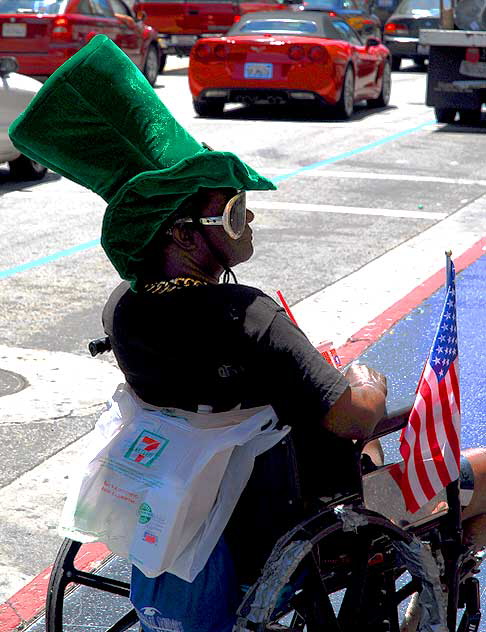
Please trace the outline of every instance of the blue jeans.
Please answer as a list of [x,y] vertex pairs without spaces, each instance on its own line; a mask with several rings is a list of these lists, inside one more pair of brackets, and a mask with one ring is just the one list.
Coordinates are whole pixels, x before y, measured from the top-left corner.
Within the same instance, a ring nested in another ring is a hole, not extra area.
[[240,595],[231,555],[222,537],[212,553],[206,565],[191,584],[169,573],[165,573],[155,578],[147,578],[136,567],[132,567],[131,590],[130,598],[138,614],[143,632],[230,632],[235,621],[235,615],[240,599]]

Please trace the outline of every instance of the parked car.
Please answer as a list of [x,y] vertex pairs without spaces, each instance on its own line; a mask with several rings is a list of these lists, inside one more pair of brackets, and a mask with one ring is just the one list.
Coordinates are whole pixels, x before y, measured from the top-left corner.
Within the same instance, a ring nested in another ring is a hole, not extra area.
[[241,15],[250,12],[260,11],[279,10],[287,8],[286,0],[212,0],[205,1],[196,0],[138,0],[134,6],[134,11],[144,11],[146,22],[158,31],[161,45],[164,53],[182,56],[189,55],[192,47],[200,37],[221,35],[227,33],[234,23],[239,20]]
[[376,38],[369,38],[366,42],[342,19],[332,17],[323,12],[299,11],[248,13],[224,37],[200,39],[191,52],[189,68],[189,83],[195,110],[200,116],[214,116],[222,114],[225,103],[238,102],[251,104],[298,103],[311,103],[332,106],[342,118],[350,118],[356,101],[367,99],[370,106],[384,106],[388,104],[391,84],[391,71],[389,51]]
[[416,63],[423,66],[428,58],[429,52],[429,47],[420,44],[419,39],[420,29],[430,29],[439,28],[440,16],[440,0],[402,0],[395,11],[385,24],[383,42],[389,49],[392,55],[392,70],[399,70],[403,58],[411,59]]
[[379,18],[369,10],[368,6],[364,0],[305,0],[298,5],[294,5],[298,10],[325,11],[330,15],[339,17],[343,19],[356,31],[363,37],[373,36],[381,39],[382,35],[382,24]]
[[159,70],[161,53],[156,31],[138,19],[124,0],[0,0],[0,55],[14,55],[17,59],[21,73],[31,76],[48,76],[96,34],[104,33],[118,45],[144,73],[150,83],[155,84]]
[[21,114],[38,91],[42,87],[42,83],[34,79],[17,73],[18,64],[14,57],[0,57],[0,163],[8,162],[11,176],[15,179],[22,180],[40,180],[45,176],[47,169],[38,163],[31,160],[22,154],[13,146],[8,135],[8,129],[11,123]]

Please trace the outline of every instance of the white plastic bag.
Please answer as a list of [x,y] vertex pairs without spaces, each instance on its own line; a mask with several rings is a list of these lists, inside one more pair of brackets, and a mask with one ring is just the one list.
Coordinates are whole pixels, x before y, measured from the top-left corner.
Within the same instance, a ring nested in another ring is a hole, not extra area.
[[149,577],[155,577],[167,570],[191,582],[205,564],[222,532],[251,473],[255,456],[276,444],[289,429],[275,431],[276,417],[271,406],[213,414],[200,414],[172,409],[158,409],[145,405],[124,385],[120,385],[114,395],[110,409],[100,417],[95,430],[95,439],[78,482],[67,499],[60,525],[60,534],[81,541],[103,541],[115,554],[125,557]]

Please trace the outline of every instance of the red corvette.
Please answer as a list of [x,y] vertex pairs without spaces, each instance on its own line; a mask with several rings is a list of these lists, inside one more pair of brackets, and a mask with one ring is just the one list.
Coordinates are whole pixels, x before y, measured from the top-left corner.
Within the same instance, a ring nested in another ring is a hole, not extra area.
[[373,36],[364,41],[344,20],[319,12],[302,12],[280,11],[251,13],[243,16],[240,22],[234,25],[225,37],[203,38],[192,48],[189,69],[189,82],[195,110],[201,116],[216,116],[222,114],[225,103],[240,102],[249,104],[296,103],[314,103],[333,107],[341,117],[348,118],[352,115],[355,101],[367,100],[369,106],[382,107],[389,103],[391,84],[391,71],[390,52]]

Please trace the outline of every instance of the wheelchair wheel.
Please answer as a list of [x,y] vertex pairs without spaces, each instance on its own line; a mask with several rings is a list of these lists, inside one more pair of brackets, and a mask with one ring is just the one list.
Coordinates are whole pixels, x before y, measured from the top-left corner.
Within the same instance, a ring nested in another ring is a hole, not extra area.
[[395,581],[406,571],[398,560],[393,542],[410,542],[410,536],[381,516],[364,511],[359,514],[367,519],[351,528],[329,512],[316,522],[304,526],[300,533],[294,533],[289,541],[278,543],[264,568],[261,578],[250,590],[239,609],[238,630],[252,629],[258,632],[281,631],[336,632],[400,632],[399,605],[421,586],[420,581],[413,579],[398,590]]
[[[76,557],[81,548],[82,544],[66,538],[60,547],[53,566],[48,587],[46,605],[46,632],[63,632],[64,599],[69,590],[78,585],[86,586],[98,590],[125,597],[129,597],[129,584],[124,582],[109,578],[97,573],[91,573],[75,568]],[[135,610],[133,608],[108,628],[104,632],[124,632],[134,625],[138,620]]]

